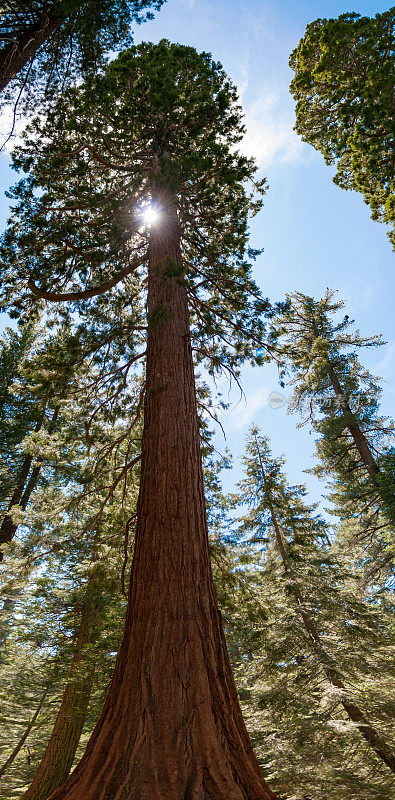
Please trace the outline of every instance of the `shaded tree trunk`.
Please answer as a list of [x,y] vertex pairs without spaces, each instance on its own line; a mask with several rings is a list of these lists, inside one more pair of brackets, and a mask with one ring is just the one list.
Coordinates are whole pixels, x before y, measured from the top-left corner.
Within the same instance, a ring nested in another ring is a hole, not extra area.
[[[37,485],[41,469],[41,463],[42,459],[37,459],[38,462],[29,475],[33,459],[31,455],[25,455],[18,477],[16,487],[9,503],[8,512],[14,505],[18,505],[22,510],[25,510],[31,495]],[[18,528],[18,524],[14,523],[11,516],[7,513],[0,527],[0,545],[11,542],[14,537]],[[58,416],[59,410],[55,409],[52,418],[48,427],[48,433],[52,433],[55,428]],[[37,425],[35,431],[37,432],[42,428],[43,419]],[[0,548],[0,563],[3,559],[3,553]]]
[[[277,547],[282,561],[285,573],[289,576],[290,580],[288,587],[296,606],[325,675],[332,685],[339,689],[342,693],[347,691],[340,672],[331,656],[326,651],[322,644],[321,637],[313,619],[307,611],[302,592],[298,584],[293,570],[289,562],[282,535],[273,504],[270,499],[269,493],[266,489],[266,501],[268,505],[274,528]],[[373,749],[378,757],[395,773],[395,754],[384,738],[369,722],[357,705],[342,694],[340,700],[351,721],[356,724],[360,733]],[[257,446],[262,475],[265,487],[267,486],[265,473],[262,462],[258,441]]]
[[182,280],[180,240],[176,212],[168,201],[157,228],[152,227],[149,249],[148,319],[147,363],[141,474],[135,546],[125,630],[106,704],[82,759],[66,783],[52,795],[52,800],[238,800],[272,800],[276,797],[264,781],[245,728],[228,657],[211,570],[203,484],[187,296]]
[[73,674],[77,671],[84,659],[84,650],[87,644],[91,641],[94,628],[98,601],[92,597],[91,586],[88,585],[87,592],[82,611],[81,620],[76,641],[76,647],[71,667],[71,679],[65,688],[56,721],[42,759],[27,791],[23,796],[23,800],[46,800],[52,792],[66,780],[72,766],[82,732],[85,721],[93,684],[93,675],[92,671],[85,679],[77,677],[73,680]]
[[33,728],[42,708],[48,693],[48,689],[46,689],[42,696],[38,706],[34,714],[29,722],[17,744],[13,750],[10,755],[4,763],[0,768],[0,780],[11,765],[22,748],[30,733]]

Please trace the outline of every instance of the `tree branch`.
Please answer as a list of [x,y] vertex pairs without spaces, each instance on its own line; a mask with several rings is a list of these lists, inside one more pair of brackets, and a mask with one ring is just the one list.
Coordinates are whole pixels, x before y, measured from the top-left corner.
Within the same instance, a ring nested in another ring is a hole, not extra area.
[[137,267],[145,262],[147,258],[147,253],[133,262],[118,273],[110,280],[98,286],[87,290],[61,293],[54,291],[46,291],[39,289],[30,278],[28,282],[28,287],[35,297],[47,300],[52,302],[87,299],[93,297],[103,294],[115,286],[137,268]]

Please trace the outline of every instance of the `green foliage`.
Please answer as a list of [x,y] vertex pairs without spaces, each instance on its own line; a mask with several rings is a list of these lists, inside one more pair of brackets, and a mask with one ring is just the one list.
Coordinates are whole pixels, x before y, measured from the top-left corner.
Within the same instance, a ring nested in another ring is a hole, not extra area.
[[153,10],[159,10],[164,0],[104,0],[98,3],[93,0],[27,0],[23,3],[16,3],[11,0],[5,0],[2,4],[0,31],[3,42],[12,42],[17,46],[24,36],[33,36],[42,29],[48,28],[49,36],[33,58],[15,78],[7,95],[13,99],[16,88],[23,87],[34,109],[38,96],[50,97],[73,80],[95,71],[106,61],[109,52],[130,45],[132,38],[131,24],[142,22],[153,17]]
[[[129,466],[140,451],[140,431],[135,427],[131,435],[126,421],[118,418],[109,422],[109,413],[96,412],[88,443],[83,432],[91,411],[83,395],[80,406],[73,400],[72,407],[63,409],[65,428],[57,432],[61,439],[69,432],[75,448],[67,448],[68,471],[62,481],[55,472],[43,489],[37,488],[25,513],[19,535],[8,548],[0,594],[3,604],[1,627],[0,680],[3,710],[0,767],[9,755],[38,705],[44,689],[48,689],[44,704],[25,745],[2,779],[2,787],[14,797],[29,783],[42,756],[54,723],[64,688],[70,680],[70,668],[76,645],[76,638],[88,592],[94,615],[92,640],[84,646],[83,659],[73,673],[73,680],[84,680],[93,675],[93,688],[84,734],[76,757],[81,756],[87,735],[92,731],[102,705],[122,632],[126,602],[124,584],[133,538],[132,533],[138,486],[138,473]],[[72,424],[72,416],[76,416],[80,424]]]
[[[221,67],[207,54],[162,40],[158,45],[142,44],[125,52],[109,66],[105,74],[87,81],[83,87],[66,92],[44,121],[37,118],[14,157],[14,166],[27,174],[11,193],[17,203],[2,245],[2,271],[5,302],[18,313],[27,309],[32,302],[32,279],[42,291],[77,293],[74,306],[88,320],[97,306],[103,310],[110,301],[127,310],[129,298],[146,291],[145,269],[149,232],[140,215],[148,201],[165,209],[170,197],[178,212],[183,256],[183,272],[178,278],[187,285],[192,319],[192,342],[198,361],[203,359],[212,374],[226,368],[231,375],[246,358],[256,362],[256,349],[264,345],[264,326],[262,315],[271,311],[251,277],[251,264],[258,252],[248,247],[248,217],[259,209],[265,181],[255,181],[256,165],[236,150],[244,130],[236,92]],[[83,293],[123,274],[125,268],[129,272],[115,287],[93,301]],[[71,308],[60,311],[71,319]],[[15,271],[20,279],[15,293]]]
[[[343,188],[359,191],[371,209],[373,218],[393,225],[395,220],[394,167],[393,159],[395,130],[394,126],[393,89],[395,81],[394,40],[394,8],[371,19],[355,13],[341,15],[338,19],[318,19],[308,25],[304,36],[290,58],[290,65],[296,74],[290,86],[296,102],[296,129],[303,139],[316,148],[324,155],[327,164],[337,164],[335,183]],[[395,247],[394,232],[389,236]]]
[[[23,750],[5,777],[4,790],[14,797],[29,780],[44,750],[70,669],[87,586],[97,601],[96,630],[79,669],[82,678],[96,667],[92,700],[81,745],[96,723],[119,640],[125,603],[124,588],[137,495],[140,423],[144,389],[139,363],[145,356],[148,227],[142,222],[142,212],[150,202],[161,215],[171,203],[178,215],[183,261],[176,271],[169,261],[168,272],[188,289],[194,357],[214,376],[223,371],[235,379],[243,362],[262,363],[256,350],[270,345],[285,370],[294,373],[294,407],[309,406],[308,418],[318,436],[319,474],[334,476],[334,501],[342,519],[337,538],[307,499],[305,486],[288,486],[281,461],[272,457],[268,442],[254,430],[248,443],[240,497],[223,497],[218,470],[229,465],[228,456],[216,463],[206,424],[202,423],[212,564],[230,652],[239,676],[240,694],[264,769],[279,792],[288,798],[390,800],[388,773],[344,711],[344,697],[362,704],[365,714],[390,740],[393,715],[392,602],[383,566],[368,580],[367,569],[392,557],[391,543],[394,464],[390,424],[379,416],[379,387],[358,361],[356,347],[380,345],[379,338],[365,339],[350,330],[349,319],[332,321],[342,307],[329,294],[319,303],[298,293],[277,311],[267,343],[264,317],[274,313],[251,278],[251,265],[259,251],[248,247],[249,217],[260,209],[265,183],[256,179],[256,165],[237,151],[244,129],[236,92],[221,67],[208,54],[164,41],[131,48],[85,84],[67,90],[28,130],[12,161],[23,176],[11,194],[15,204],[1,250],[3,304],[20,320],[20,331],[8,335],[0,355],[5,404],[0,429],[8,461],[3,506],[7,504],[18,459],[28,452],[42,465],[41,478],[25,511],[12,510],[21,528],[7,551],[3,596],[1,680],[4,703],[3,762],[49,684],[50,692],[28,741],[30,765]],[[57,431],[35,430],[38,396],[43,409],[59,407]],[[356,445],[351,426],[358,427],[378,468],[373,477]],[[108,38],[101,49],[94,38],[83,69],[89,71],[110,45]],[[210,392],[203,383],[198,390],[198,402],[212,412]],[[328,678],[328,663],[343,678],[344,690]],[[250,508],[238,525],[232,516],[239,503]],[[318,647],[305,623],[311,617],[323,646]],[[366,555],[360,530],[377,544]],[[96,10],[99,15],[122,8],[106,2]],[[82,69],[83,40],[72,73]],[[52,294],[63,304],[46,306]]]
[[[362,705],[365,713],[391,741],[393,706],[392,690],[394,641],[391,620],[393,605],[390,595],[382,594],[381,599],[363,596],[351,562],[339,561],[328,525],[306,501],[305,486],[289,486],[283,471],[284,460],[273,458],[268,441],[255,429],[249,435],[244,463],[245,476],[233,501],[249,509],[238,525],[239,535],[255,556],[249,568],[250,589],[254,598],[252,618],[244,617],[244,641],[248,642],[239,661],[237,674],[247,722],[259,755],[274,788],[288,798],[308,797],[317,800],[332,796],[350,800],[361,797],[390,800],[394,789],[388,769],[379,762],[343,709],[341,702],[344,696]],[[334,664],[346,687],[344,692],[331,683],[326,673],[327,663]],[[316,647],[306,627],[303,614],[312,620],[322,643],[322,649]],[[280,549],[274,518],[281,537]]]
[[28,325],[22,330],[17,332],[7,329],[0,346],[0,444],[2,456],[2,464],[0,476],[0,502],[2,507],[8,501],[14,487],[15,475],[22,459],[19,447],[24,438],[34,427],[39,422],[42,412],[37,402],[37,397],[32,394],[27,396],[15,390],[14,383],[20,376],[21,363],[29,352],[35,336],[34,331],[34,326]]
[[319,302],[300,293],[289,295],[287,309],[272,322],[272,343],[283,366],[283,379],[289,374],[293,392],[291,408],[302,413],[303,424],[309,423],[317,435],[316,448],[318,463],[313,472],[323,479],[332,478],[332,498],[336,511],[343,520],[353,521],[360,529],[360,536],[369,544],[366,564],[376,561],[377,567],[383,558],[387,564],[393,563],[394,551],[393,533],[395,524],[395,494],[393,477],[393,422],[381,416],[379,402],[381,391],[379,380],[370,374],[359,361],[358,352],[363,347],[374,348],[382,344],[380,337],[363,338],[348,316],[339,316],[344,304],[335,300],[330,291]]

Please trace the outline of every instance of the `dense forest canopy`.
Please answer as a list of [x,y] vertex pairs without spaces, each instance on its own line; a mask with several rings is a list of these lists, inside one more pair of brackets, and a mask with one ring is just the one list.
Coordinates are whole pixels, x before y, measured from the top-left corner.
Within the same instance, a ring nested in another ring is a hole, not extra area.
[[[392,800],[395,791],[394,684],[394,535],[395,513],[394,422],[381,411],[382,382],[365,365],[366,353],[381,351],[383,336],[361,334],[336,291],[312,298],[295,283],[284,297],[266,299],[253,275],[262,250],[251,246],[251,220],[261,212],[267,187],[255,161],[242,153],[245,122],[236,87],[213,55],[168,40],[131,46],[131,24],[149,19],[161,2],[40,2],[4,4],[0,73],[7,93],[37,111],[11,155],[19,180],[8,192],[12,211],[0,243],[0,303],[10,322],[0,345],[0,545],[1,573],[0,638],[0,800],[281,800]],[[298,132],[338,167],[337,183],[362,192],[376,219],[392,222],[393,178],[393,10],[370,19],[354,14],[312,22],[291,57]],[[219,453],[213,429],[228,405],[225,383],[241,388],[246,364],[262,376],[267,364],[276,365],[280,391],[289,389],[291,419],[311,432],[316,448],[311,472],[320,481],[323,503],[311,502],[306,484],[288,479],[287,454],[276,453],[266,432],[253,423],[246,438],[242,474],[235,491],[223,491],[222,474],[234,466],[230,452]]]

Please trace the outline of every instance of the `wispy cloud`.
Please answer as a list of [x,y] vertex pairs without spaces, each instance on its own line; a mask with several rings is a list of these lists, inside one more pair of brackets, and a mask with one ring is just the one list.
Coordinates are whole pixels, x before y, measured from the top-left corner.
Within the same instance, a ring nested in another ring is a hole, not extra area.
[[[251,106],[244,102],[246,134],[241,145],[243,152],[250,157],[254,157],[261,167],[267,167],[275,163],[283,164],[300,161],[307,149],[302,141],[293,130],[294,120],[293,112],[289,98],[281,93],[277,94],[272,92],[263,94]],[[241,94],[244,94],[244,85],[241,89]]]
[[241,430],[250,424],[253,420],[255,415],[260,409],[268,404],[271,387],[265,386],[249,396],[246,400],[242,400],[227,413],[226,426],[229,431],[234,431]]
[[387,371],[392,371],[395,354],[395,341],[391,341],[386,344],[385,349],[384,355],[374,368],[374,371],[377,375],[382,376],[380,375],[386,376]]
[[0,118],[0,146],[3,152],[11,152],[15,146],[21,143],[22,139],[22,135],[27,123],[27,119],[19,113],[14,115],[14,110],[12,105],[6,105],[1,109]]

